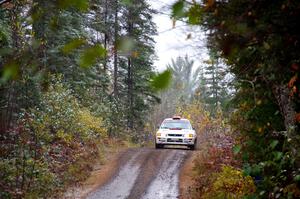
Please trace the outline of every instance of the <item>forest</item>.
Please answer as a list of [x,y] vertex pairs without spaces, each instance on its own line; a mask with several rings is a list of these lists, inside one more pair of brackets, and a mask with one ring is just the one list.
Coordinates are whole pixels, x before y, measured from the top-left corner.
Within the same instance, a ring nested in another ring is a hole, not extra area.
[[[90,175],[96,160],[107,156],[107,149],[113,145],[138,146],[152,146],[156,129],[163,119],[176,114],[189,119],[202,139],[202,145],[193,161],[193,182],[186,198],[300,198],[300,192],[300,91],[299,67],[300,57],[299,30],[300,2],[295,0],[176,0],[169,8],[174,28],[178,20],[205,33],[209,59],[196,66],[195,59],[184,54],[173,58],[162,72],[157,72],[153,62],[157,59],[154,36],[159,33],[152,17],[160,11],[151,8],[149,0],[0,0],[0,198],[60,198],[69,187],[82,183]],[[191,32],[187,38],[197,37],[197,32]]]

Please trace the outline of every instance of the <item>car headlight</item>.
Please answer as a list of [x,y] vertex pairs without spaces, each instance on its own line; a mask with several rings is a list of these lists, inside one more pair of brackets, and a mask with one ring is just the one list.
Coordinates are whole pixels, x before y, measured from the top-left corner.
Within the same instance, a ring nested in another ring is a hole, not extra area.
[[193,138],[194,135],[193,134],[189,134],[188,136],[189,138]]
[[157,137],[161,137],[161,133],[159,132],[157,132],[156,135]]

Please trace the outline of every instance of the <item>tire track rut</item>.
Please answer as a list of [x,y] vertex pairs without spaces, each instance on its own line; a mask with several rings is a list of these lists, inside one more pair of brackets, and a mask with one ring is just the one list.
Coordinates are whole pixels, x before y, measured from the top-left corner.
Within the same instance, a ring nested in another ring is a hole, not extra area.
[[120,158],[118,171],[115,174],[106,184],[87,196],[87,199],[141,199],[139,198],[148,199],[161,199],[165,198],[174,199],[179,197],[179,172],[182,165],[190,153],[189,151],[181,149],[165,149],[157,150],[149,148],[140,148],[138,149],[130,149]]

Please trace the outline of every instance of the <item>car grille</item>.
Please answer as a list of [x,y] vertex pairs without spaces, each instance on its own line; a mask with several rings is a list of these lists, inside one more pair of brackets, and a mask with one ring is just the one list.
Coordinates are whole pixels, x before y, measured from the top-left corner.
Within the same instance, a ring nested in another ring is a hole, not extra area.
[[183,137],[183,134],[168,134],[168,136],[177,137]]
[[174,142],[177,143],[175,142],[179,143],[183,142],[183,139],[175,139],[169,138],[168,137],[167,142]]

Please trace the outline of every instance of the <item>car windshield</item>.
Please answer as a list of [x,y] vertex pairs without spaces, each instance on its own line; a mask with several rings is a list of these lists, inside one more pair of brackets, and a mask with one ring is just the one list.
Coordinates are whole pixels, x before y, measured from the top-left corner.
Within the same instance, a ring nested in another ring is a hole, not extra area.
[[191,129],[191,125],[190,125],[189,121],[179,120],[166,120],[168,121],[164,121],[161,126],[162,129]]

